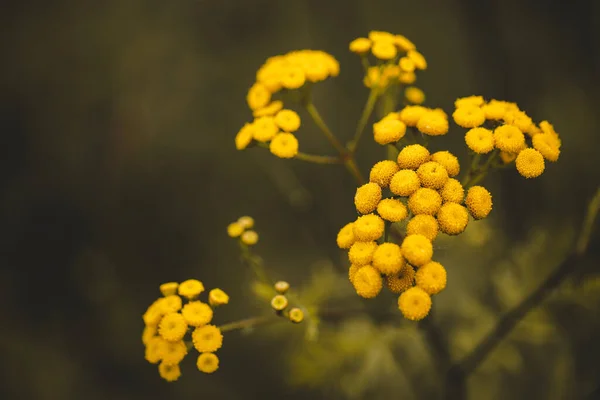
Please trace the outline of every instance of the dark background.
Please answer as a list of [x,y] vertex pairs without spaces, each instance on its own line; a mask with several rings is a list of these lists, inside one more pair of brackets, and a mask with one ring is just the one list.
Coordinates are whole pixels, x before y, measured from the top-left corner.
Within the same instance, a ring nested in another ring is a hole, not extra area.
[[[598,106],[600,98],[600,4],[596,1],[491,0],[399,1],[292,1],[180,0],[32,1],[5,1],[1,11],[0,142],[0,351],[3,365],[0,392],[7,399],[106,399],[192,398],[203,395],[215,398],[316,398],[317,391],[288,387],[282,377],[280,342],[267,337],[232,334],[220,352],[221,369],[211,377],[196,372],[192,364],[184,365],[181,383],[166,384],[143,358],[141,313],[157,295],[160,282],[197,277],[209,287],[221,287],[233,297],[230,305],[217,311],[218,323],[254,315],[261,310],[248,289],[249,274],[238,262],[237,246],[225,235],[225,225],[246,213],[256,218],[261,239],[258,249],[272,267],[273,274],[299,284],[306,280],[308,266],[321,259],[341,260],[333,241],[337,230],[355,215],[352,202],[355,184],[342,168],[277,159],[263,150],[235,151],[233,136],[251,116],[244,99],[256,70],[267,57],[300,48],[322,49],[334,55],[341,63],[341,75],[318,86],[314,101],[335,132],[348,141],[366,97],[358,59],[346,49],[349,41],[374,29],[407,35],[427,58],[430,67],[416,82],[427,94],[427,105],[451,112],[454,98],[474,94],[514,101],[536,121],[549,119],[563,139],[561,158],[538,179],[526,182],[512,168],[494,175],[489,182],[495,201],[493,233],[507,249],[526,238],[531,226],[542,226],[552,237],[579,225],[587,202],[598,185]],[[599,354],[590,339],[600,331],[584,314],[575,321],[556,313],[557,324],[563,326],[573,360],[573,385],[587,376],[589,393],[599,372],[590,354]],[[333,154],[331,148],[305,119],[298,135],[302,151]],[[486,266],[471,260],[468,267],[456,266],[464,288],[486,288]],[[383,155],[372,140],[364,140],[358,162],[364,172]],[[466,155],[460,129],[433,144]],[[529,368],[514,383],[522,395],[539,383]],[[593,241],[584,276],[593,272],[598,264],[598,241]]]

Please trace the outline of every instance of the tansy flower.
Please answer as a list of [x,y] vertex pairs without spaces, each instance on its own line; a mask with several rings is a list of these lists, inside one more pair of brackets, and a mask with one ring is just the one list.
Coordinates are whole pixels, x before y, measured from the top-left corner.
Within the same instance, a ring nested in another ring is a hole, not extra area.
[[378,246],[376,248],[372,256],[372,266],[377,269],[381,273],[387,275],[397,274],[404,266],[405,262],[399,246],[394,243],[385,242]]
[[515,153],[511,153],[503,151],[501,151],[500,154],[500,158],[503,162],[504,164],[508,164],[516,160],[517,154]]
[[370,50],[371,46],[371,42],[369,39],[360,37],[360,38],[355,39],[349,44],[349,48],[351,52],[358,54],[364,54],[368,52]]
[[297,113],[289,109],[285,109],[278,112],[275,116],[274,120],[277,126],[282,130],[288,132],[294,132],[299,129],[301,123],[300,118]]
[[525,137],[523,133],[515,126],[509,125],[504,125],[497,127],[494,131],[494,136],[495,146],[500,150],[508,152],[517,153],[525,148]]
[[440,263],[432,261],[420,267],[416,273],[415,279],[417,286],[426,292],[431,295],[439,293],[446,287],[447,277],[446,271]]
[[354,233],[353,228],[353,222],[347,224],[341,228],[337,235],[336,241],[339,248],[343,249],[347,249],[351,247],[351,246],[355,241]]
[[504,117],[505,122],[513,125],[523,132],[528,131],[533,124],[531,118],[524,112],[519,110],[515,110],[515,111],[505,114]]
[[439,192],[444,202],[462,203],[464,196],[464,189],[461,183],[456,179],[450,178],[444,185]]
[[256,118],[253,124],[253,138],[260,142],[267,142],[272,139],[276,136],[279,130],[275,122],[273,117],[267,116]]
[[175,365],[180,363],[184,358],[187,354],[187,348],[184,342],[180,340],[181,341],[173,342],[164,341],[164,344],[162,358],[162,364],[169,365]]
[[442,205],[438,212],[437,217],[439,225],[441,231],[449,235],[456,235],[462,233],[465,229],[469,220],[469,214],[466,208],[459,204],[450,202]]
[[275,296],[274,296],[271,301],[271,306],[274,310],[279,311],[281,311],[288,307],[288,300],[286,296],[279,294]]
[[[182,306],[182,301],[180,297],[176,295],[169,295],[159,299],[158,304],[160,308],[164,314],[174,312],[176,312],[180,310]],[[181,284],[178,288],[181,295]]]
[[142,341],[144,345],[148,344],[151,338],[155,337],[157,332],[157,327],[155,326],[145,326],[142,335]]
[[422,289],[418,287],[412,287],[403,292],[398,299],[398,306],[404,317],[410,320],[417,321],[423,319],[430,311],[432,302],[430,296]]
[[160,305],[159,299],[149,306],[146,311],[142,316],[145,325],[150,326],[157,326],[164,314],[164,312]]
[[273,139],[270,143],[269,150],[270,148],[271,153],[281,158],[291,158],[295,157],[298,153],[298,141],[294,135],[290,133],[278,133]]
[[456,99],[454,104],[456,109],[463,107],[479,107],[483,105],[484,101],[483,97],[475,95]]
[[200,352],[214,352],[222,346],[223,338],[222,334],[219,328],[213,325],[204,325],[195,329],[192,334],[192,340],[195,348]]
[[300,67],[292,66],[283,71],[281,78],[281,85],[287,89],[297,89],[303,86],[306,80],[305,72]]
[[438,211],[442,204],[442,199],[439,193],[435,190],[428,188],[420,188],[409,197],[408,204],[408,208],[414,215],[423,214],[435,215]]
[[405,51],[407,51],[414,50],[416,47],[411,41],[404,36],[402,35],[395,35],[394,38],[394,43],[398,46],[400,50]]
[[465,202],[470,213],[476,219],[482,219],[486,217],[491,212],[492,208],[492,197],[489,191],[487,191],[484,187],[480,186],[473,186],[468,190]]
[[417,170],[417,174],[423,187],[437,189],[441,188],[447,182],[448,178],[448,173],[444,166],[434,161],[430,161],[422,164]]
[[241,242],[244,244],[249,246],[254,245],[258,242],[259,237],[257,232],[253,230],[246,230],[241,236]]
[[414,286],[414,282],[415,272],[413,267],[408,264],[404,264],[404,266],[398,274],[391,275],[387,275],[385,278],[386,287],[393,293],[398,294]]
[[249,229],[253,227],[254,225],[254,220],[252,217],[248,216],[243,216],[238,219],[237,223],[241,225],[244,229]]
[[156,364],[163,358],[166,342],[162,337],[158,336],[154,336],[149,338],[145,348],[145,358],[149,363]]
[[234,223],[230,223],[227,227],[227,232],[230,237],[234,238],[238,237],[243,233],[245,229],[243,225],[238,222],[232,222]]
[[352,284],[353,282],[357,272],[364,266],[361,265],[350,265],[348,273],[349,279]]
[[399,82],[403,84],[413,84],[416,80],[416,74],[413,72],[401,72],[398,78]]
[[367,214],[373,212],[376,208],[382,196],[381,187],[376,183],[369,182],[357,188],[356,193],[354,199],[354,203],[358,212],[362,214]]
[[406,229],[406,235],[414,235],[419,234],[424,236],[431,241],[435,240],[437,236],[439,229],[438,221],[432,215],[424,214],[419,214],[411,218],[408,223]]
[[521,175],[527,178],[534,178],[540,176],[544,171],[545,167],[544,158],[538,150],[530,148],[528,148],[521,151],[516,158],[516,162],[515,160],[517,170]]
[[288,317],[289,320],[294,323],[299,323],[303,321],[304,317],[304,312],[299,308],[293,308],[289,310]]
[[211,322],[213,315],[213,310],[206,304],[202,302],[198,301],[191,301],[183,307],[181,313],[182,317],[188,325],[195,327],[205,325]]
[[159,289],[163,295],[163,296],[167,296],[174,295],[177,293],[177,289],[179,284],[176,282],[168,282],[160,285]]
[[422,104],[425,100],[425,95],[423,91],[419,88],[412,86],[411,87],[407,87],[404,92],[405,97],[408,102],[414,104],[418,105]]
[[192,299],[196,297],[205,290],[203,285],[201,281],[194,279],[190,279],[185,281],[180,284],[178,290],[180,295],[185,297],[189,299]]
[[158,331],[161,337],[170,342],[176,342],[182,339],[185,335],[187,331],[188,326],[185,319],[181,314],[177,313],[169,313],[164,316],[159,324]]
[[374,182],[378,184],[383,188],[388,187],[393,176],[399,169],[397,162],[390,160],[385,160],[376,163],[371,169],[369,178],[370,182]]
[[390,188],[391,192],[399,196],[405,197],[409,196],[415,192],[420,186],[420,181],[418,176],[416,172],[410,169],[403,169],[394,174],[391,180],[390,184]]
[[229,300],[229,296],[222,290],[218,288],[214,288],[216,289],[212,289],[209,293],[209,304],[212,306],[217,306],[221,305],[228,304]]
[[168,382],[172,382],[178,380],[181,375],[180,367],[176,364],[169,364],[161,363],[158,368],[160,376]]
[[288,282],[284,281],[279,281],[274,284],[274,289],[280,294],[284,294],[289,290],[290,286],[290,285]]
[[352,245],[349,250],[348,255],[350,263],[357,266],[366,265],[371,263],[373,254],[377,248],[377,243],[373,241],[369,242],[357,242]]
[[373,125],[374,136],[374,140],[379,144],[383,145],[399,141],[405,134],[406,130],[406,126],[403,122],[396,119],[383,119]]
[[556,142],[556,138],[546,133],[534,135],[532,141],[533,146],[535,150],[539,151],[545,159],[549,161],[554,162],[558,160],[560,154],[560,150]]
[[416,68],[421,70],[425,70],[427,67],[427,63],[423,55],[417,51],[415,50],[410,50],[407,52],[407,56],[414,62]]
[[255,83],[249,90],[247,96],[247,102],[251,110],[257,110],[266,106],[270,102],[271,98],[271,94],[263,84],[259,83]]
[[378,239],[383,235],[384,229],[384,222],[382,218],[377,215],[373,214],[368,214],[357,218],[353,225],[353,232],[356,240],[361,241],[374,241]]
[[503,119],[507,109],[506,102],[502,102],[497,100],[492,100],[488,103],[483,105],[481,108],[485,115],[486,119],[491,120],[499,120]]
[[264,107],[257,110],[253,111],[253,116],[256,118],[264,116],[273,116],[283,108],[283,102],[278,100],[276,101],[272,101],[271,103]]
[[382,42],[395,43],[395,36],[390,33],[389,32],[373,30],[369,32],[368,37],[371,41],[376,42]]
[[372,266],[368,265],[359,269],[354,276],[352,283],[358,295],[364,298],[372,298],[377,296],[381,290],[383,282],[380,272]]
[[254,128],[253,124],[246,123],[238,132],[235,138],[235,144],[237,150],[242,150],[246,148],[252,142],[254,135]]
[[412,126],[412,127],[416,126],[418,122],[422,115],[426,113],[428,109],[424,107],[417,105],[412,106],[407,106],[403,108],[400,112],[399,116],[400,120],[404,122],[408,126]]
[[457,157],[448,151],[439,151],[431,155],[431,160],[440,164],[445,168],[447,172],[449,177],[453,177],[458,175],[460,171],[460,165]]
[[402,220],[407,217],[407,208],[403,203],[396,199],[382,199],[379,203],[377,207],[377,213],[385,220],[392,222],[398,222]]
[[429,150],[425,147],[421,145],[417,144],[412,144],[404,147],[399,153],[397,159],[398,164],[401,169],[417,169],[420,165],[429,160],[430,156]]
[[432,111],[428,111],[419,118],[416,126],[418,130],[422,133],[427,135],[434,136],[444,135],[448,132],[449,128],[448,122],[447,118],[438,112]]
[[476,153],[481,154],[485,154],[491,152],[494,148],[494,134],[488,129],[480,127],[470,129],[465,136],[465,141],[467,145],[470,149]]
[[371,50],[372,54],[377,58],[381,60],[390,60],[395,58],[397,54],[397,49],[393,42],[389,41],[377,41],[372,45]]
[[199,355],[196,363],[198,370],[205,373],[209,373],[209,374],[214,372],[218,369],[219,365],[219,360],[217,356],[213,353],[204,352]]
[[408,57],[401,57],[398,64],[400,69],[405,72],[411,73],[416,69],[415,64],[413,60]]
[[423,235],[416,234],[406,236],[403,241],[401,246],[402,254],[404,257],[410,264],[418,267],[425,264],[430,261],[433,254],[433,249],[431,241]]
[[453,118],[456,123],[460,126],[464,128],[473,128],[479,126],[485,122],[485,115],[481,108],[476,106],[463,106],[456,109],[453,114]]

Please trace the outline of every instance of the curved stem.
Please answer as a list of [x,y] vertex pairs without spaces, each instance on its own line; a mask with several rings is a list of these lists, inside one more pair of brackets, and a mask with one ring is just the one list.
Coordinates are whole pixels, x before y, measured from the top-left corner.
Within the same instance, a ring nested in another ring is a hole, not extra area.
[[348,149],[353,155],[356,151],[356,149],[364,131],[370,117],[375,107],[378,97],[378,91],[375,89],[371,89],[359,121],[357,127],[354,138],[352,140],[348,145]]
[[223,334],[225,332],[254,327],[258,325],[263,325],[267,323],[270,323],[278,321],[278,318],[270,316],[263,316],[259,317],[256,317],[244,319],[221,325],[219,328]]
[[327,156],[315,155],[299,152],[298,152],[294,158],[300,160],[313,163],[320,164],[340,164],[343,162],[340,157]]

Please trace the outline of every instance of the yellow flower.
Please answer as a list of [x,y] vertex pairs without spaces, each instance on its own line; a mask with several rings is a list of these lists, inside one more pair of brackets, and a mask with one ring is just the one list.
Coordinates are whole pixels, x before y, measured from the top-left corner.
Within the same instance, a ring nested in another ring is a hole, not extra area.
[[412,287],[403,292],[398,299],[398,306],[404,317],[410,320],[417,321],[422,319],[427,316],[431,308],[431,297],[425,291],[418,287]]
[[551,134],[544,133],[535,135],[532,139],[532,143],[534,148],[541,153],[544,158],[549,161],[554,162],[558,160],[560,154],[560,150],[556,143],[556,140]]
[[302,68],[295,66],[293,66],[288,68],[282,73],[281,78],[281,85],[287,89],[296,89],[302,87],[306,81],[306,77],[304,72]]
[[209,373],[209,374],[215,372],[219,367],[219,358],[213,353],[204,352],[199,355],[196,363],[197,367],[200,372]]
[[364,54],[368,52],[370,50],[371,46],[371,42],[368,38],[358,37],[360,38],[355,39],[349,44],[349,48],[351,52],[358,54]]
[[[160,299],[158,303],[160,308],[164,314],[170,313],[172,312],[176,312],[180,310],[182,306],[182,301],[180,297],[176,295],[170,295],[164,297]],[[181,285],[179,285],[178,289],[181,294]]]
[[374,30],[369,32],[368,37],[372,42],[383,42],[394,43],[395,41],[395,37],[391,33],[383,31],[376,31]]
[[384,222],[382,218],[377,215],[373,214],[367,214],[357,218],[353,225],[353,232],[356,240],[361,241],[374,241],[378,239],[383,235],[384,229]]
[[484,101],[483,97],[474,95],[457,99],[454,104],[456,109],[463,107],[479,107],[483,105]]
[[176,282],[169,282],[161,284],[159,288],[163,296],[167,296],[174,295],[177,293],[177,289],[179,284]]
[[481,108],[476,106],[463,106],[456,109],[453,114],[454,121],[460,126],[466,128],[473,128],[479,126],[485,122],[485,115]]
[[376,183],[369,182],[357,188],[356,193],[354,199],[354,203],[358,212],[362,214],[367,214],[373,212],[376,208],[382,196],[381,187]]
[[292,110],[285,109],[278,112],[275,116],[274,120],[277,126],[284,131],[289,132],[294,132],[299,129],[301,123],[300,118],[297,113]]
[[238,237],[243,233],[245,229],[243,225],[238,222],[233,222],[227,226],[227,230],[228,236],[234,238]]
[[149,306],[146,311],[142,316],[145,325],[150,326],[157,326],[164,314],[164,312],[160,305],[162,299],[159,299]]
[[209,293],[209,304],[212,306],[216,306],[228,304],[229,300],[229,296],[222,290],[218,288],[214,288],[216,289],[212,289]]
[[504,115],[505,122],[515,126],[524,133],[529,130],[533,124],[531,119],[524,111],[516,110],[511,112]]
[[428,188],[420,188],[409,197],[408,204],[409,210],[415,215],[422,214],[435,215],[438,211],[442,203],[442,199],[439,193],[435,190]]
[[453,177],[458,175],[460,171],[460,165],[457,157],[448,151],[439,151],[431,155],[431,160],[440,164],[445,168],[447,172],[449,177]]
[[298,153],[298,141],[294,135],[290,133],[278,133],[273,139],[270,144],[270,149],[271,153],[281,158],[291,158],[295,157]]
[[500,150],[508,152],[517,153],[526,147],[525,138],[523,133],[515,126],[509,125],[504,125],[497,127],[494,131],[494,136],[495,146]]
[[439,229],[438,221],[432,215],[424,214],[419,214],[411,218],[408,223],[406,229],[406,235],[415,235],[419,234],[424,236],[431,241],[435,240],[437,236]]
[[422,186],[428,188],[438,189],[444,186],[448,179],[448,173],[445,167],[438,163],[434,161],[429,161],[422,164],[417,170],[417,174],[420,180]]
[[385,276],[385,282],[388,289],[393,293],[398,294],[414,286],[415,271],[413,267],[405,263],[404,266],[398,274],[389,275]]
[[271,306],[274,310],[279,311],[281,311],[288,307],[288,298],[283,295],[279,294],[275,296],[274,296],[271,301]]
[[187,354],[187,348],[184,342],[180,340],[181,341],[173,342],[164,341],[163,353],[162,358],[162,364],[167,365],[175,365],[180,363]]
[[512,153],[501,151],[500,153],[500,157],[504,164],[508,164],[516,160],[517,155],[516,153]]
[[290,286],[290,285],[288,282],[284,281],[279,281],[274,284],[274,289],[280,294],[284,294],[289,290]]
[[439,225],[441,231],[449,235],[457,235],[461,233],[465,230],[469,220],[469,214],[466,208],[459,204],[450,202],[442,205],[438,212],[437,217]]
[[401,252],[400,246],[394,243],[385,242],[375,248],[372,258],[372,266],[384,275],[391,275],[399,273],[406,263]]
[[252,217],[248,216],[243,216],[238,219],[237,223],[243,226],[245,230],[246,229],[249,229],[253,227],[254,225],[254,220]]
[[398,46],[400,50],[405,51],[407,51],[414,50],[416,47],[411,41],[404,36],[402,35],[395,35],[394,38],[394,43]]
[[257,232],[253,230],[249,230],[244,232],[241,236],[241,242],[244,244],[249,246],[254,245],[258,242],[259,237]]
[[416,80],[416,76],[414,72],[401,72],[398,79],[400,83],[407,84],[413,84]]
[[374,136],[374,140],[379,144],[383,145],[399,141],[405,134],[406,130],[406,126],[403,122],[396,119],[383,119],[373,125]]
[[337,235],[336,241],[339,248],[346,249],[350,248],[355,241],[354,233],[353,229],[354,223],[350,222],[340,229]]
[[487,191],[484,187],[480,186],[473,186],[468,190],[465,202],[470,213],[476,219],[482,219],[486,217],[491,212],[492,208],[492,197],[489,191]]
[[254,135],[254,124],[246,123],[238,132],[235,138],[235,144],[237,150],[244,150],[252,142]]
[[190,279],[185,281],[180,284],[178,290],[180,295],[185,297],[189,299],[192,299],[196,297],[205,290],[202,282],[198,280],[194,279]]
[[486,104],[481,107],[485,115],[486,119],[491,120],[502,120],[507,110],[507,106],[506,102],[496,100],[492,100]]
[[461,183],[456,179],[450,178],[445,184],[439,192],[444,202],[462,203],[464,196],[464,189]]
[[364,266],[361,265],[350,265],[348,274],[350,282],[353,283],[357,272]]
[[418,121],[416,126],[418,130],[422,133],[427,135],[434,136],[444,135],[448,132],[449,128],[448,121],[446,117],[440,113],[433,110],[424,113]]
[[271,94],[267,88],[263,84],[259,83],[255,83],[249,90],[247,96],[247,102],[251,110],[257,110],[266,106],[270,102],[271,98]]
[[515,162],[517,170],[521,175],[527,178],[534,178],[540,176],[544,171],[545,167],[544,158],[542,154],[537,149],[528,148],[519,152]]
[[416,172],[410,169],[403,169],[395,173],[392,178],[390,184],[390,188],[391,192],[399,196],[406,197],[412,195],[420,186],[420,181]]
[[494,134],[488,129],[480,127],[470,129],[465,136],[465,141],[468,147],[473,151],[479,154],[485,154],[491,152],[494,148]]
[[415,69],[415,64],[413,60],[408,57],[401,57],[399,61],[399,66],[402,71],[408,73],[412,73]]
[[348,254],[349,260],[351,264],[359,266],[366,265],[371,263],[373,254],[377,248],[377,243],[373,241],[369,242],[357,242],[352,245],[349,250]]
[[407,56],[414,62],[416,68],[421,70],[425,70],[427,67],[427,63],[423,55],[417,51],[415,50],[410,50],[407,52]]
[[181,314],[187,324],[195,327],[205,325],[211,322],[213,315],[213,310],[206,304],[202,302],[198,301],[191,301],[182,308]]
[[373,66],[368,68],[365,76],[363,80],[364,85],[369,88],[383,88],[387,86],[388,82],[387,78],[382,74],[381,69],[377,66]]
[[315,55],[316,56],[309,57],[302,63],[302,67],[304,71],[306,77],[309,81],[314,83],[325,80],[328,76],[329,72],[325,60]]
[[407,209],[405,205],[397,199],[384,199],[380,201],[377,207],[377,213],[385,220],[392,222],[398,222],[402,220],[407,217]]
[[378,295],[382,288],[383,281],[380,272],[372,266],[368,265],[359,269],[354,276],[352,283],[358,295],[364,298],[373,298]]
[[440,263],[432,261],[420,267],[416,273],[416,285],[430,295],[436,294],[442,291],[446,287],[447,277],[446,271]]
[[404,93],[405,97],[409,103],[420,105],[421,104],[425,101],[425,95],[423,91],[419,88],[412,86],[406,88]]
[[159,375],[164,379],[169,382],[173,382],[178,380],[181,375],[180,368],[178,364],[165,364],[164,362],[159,365],[158,369],[159,371]]
[[156,326],[150,325],[152,326],[149,326],[145,325],[142,335],[142,342],[144,345],[148,345],[148,344],[152,338],[156,336],[157,330]]
[[200,352],[214,352],[222,346],[223,338],[222,334],[219,328],[213,325],[204,325],[195,329],[192,334],[192,340],[195,348]]
[[159,362],[163,357],[166,344],[165,345],[166,341],[162,337],[158,336],[154,336],[149,338],[145,348],[145,358],[149,363],[155,364]]
[[289,310],[288,317],[291,322],[295,323],[299,323],[303,321],[304,317],[304,312],[299,308],[293,308]]
[[377,41],[373,43],[371,50],[373,55],[377,58],[383,60],[390,60],[395,58],[397,54],[397,49],[393,42],[385,41]]
[[420,119],[428,110],[427,108],[417,105],[412,106],[407,106],[403,108],[400,112],[399,117],[407,126],[415,127]]
[[558,148],[562,147],[561,146],[561,141],[558,134],[554,129],[553,125],[551,124],[547,121],[543,121],[539,123],[540,127],[540,128],[543,133],[548,134],[553,138],[554,146]]
[[266,106],[257,110],[253,111],[253,116],[256,118],[264,116],[272,116],[274,115],[283,108],[283,102],[279,100],[275,100],[277,101],[273,101]]
[[397,162],[390,160],[384,160],[376,163],[371,169],[369,178],[370,182],[374,182],[378,184],[383,188],[388,187],[393,176],[399,169]]
[[187,331],[188,326],[185,319],[181,314],[177,313],[169,313],[164,316],[159,324],[158,331],[161,337],[170,342],[176,342],[182,339],[185,335]]
[[402,254],[407,261],[412,265],[417,267],[425,264],[430,261],[433,254],[433,249],[431,241],[426,237],[420,234],[415,234],[406,236],[403,241],[401,246]]
[[420,165],[429,160],[430,154],[429,150],[425,147],[421,145],[417,144],[412,144],[404,147],[399,153],[397,159],[398,164],[401,169],[417,169]]
[[273,117],[267,116],[256,118],[253,124],[253,138],[260,142],[267,142],[275,137],[279,130],[275,122]]

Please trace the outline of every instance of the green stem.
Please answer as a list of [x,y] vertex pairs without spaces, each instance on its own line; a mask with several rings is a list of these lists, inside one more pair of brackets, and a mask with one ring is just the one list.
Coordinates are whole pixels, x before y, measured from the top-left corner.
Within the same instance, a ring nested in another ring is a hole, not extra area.
[[370,91],[360,119],[358,123],[354,138],[348,145],[348,149],[352,155],[354,154],[370,117],[375,107],[378,97],[378,91],[372,88]]
[[320,164],[341,164],[342,160],[338,157],[328,156],[315,155],[298,152],[294,158],[300,160],[313,163]]
[[244,319],[221,325],[219,328],[222,333],[236,330],[243,329],[274,322],[279,321],[279,319],[275,317],[271,316],[259,316],[261,317],[256,317]]
[[269,276],[261,261],[252,252],[248,246],[244,244],[240,241],[240,245],[242,253],[242,259],[252,270],[258,279],[264,283],[272,286],[275,282]]

